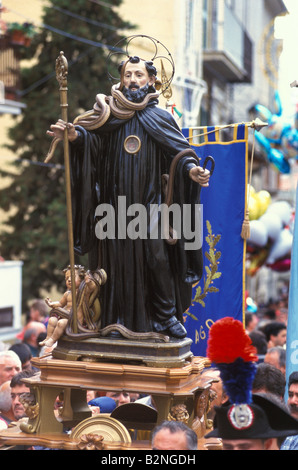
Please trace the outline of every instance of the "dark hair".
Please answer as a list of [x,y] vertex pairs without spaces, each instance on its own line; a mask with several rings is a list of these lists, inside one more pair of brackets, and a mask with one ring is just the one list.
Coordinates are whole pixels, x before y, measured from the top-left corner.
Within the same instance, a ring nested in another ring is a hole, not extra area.
[[24,379],[29,378],[35,375],[36,375],[36,371],[28,370],[24,370],[13,376],[10,383],[10,386],[11,388],[25,384],[21,381]]
[[[157,76],[157,71],[152,61],[144,61],[146,67],[147,73],[148,71],[149,76]],[[127,63],[129,61],[131,63],[138,63],[142,60],[137,56],[133,56],[135,57],[129,57],[128,61],[122,61],[119,65],[118,68],[119,73],[121,73],[123,65]]]
[[28,345],[24,343],[16,343],[11,346],[10,346],[9,350],[11,350],[15,352],[19,357],[21,361],[22,365],[29,361],[32,357],[32,354],[30,349]]
[[173,434],[181,432],[185,433],[187,444],[187,450],[197,450],[198,446],[198,439],[196,433],[184,423],[180,421],[165,421],[154,428],[152,432],[152,436],[151,441],[153,441],[157,433],[162,430],[167,429]]
[[254,313],[250,312],[246,312],[245,315],[245,325],[246,325],[251,321],[252,321],[254,315],[257,315]]
[[256,347],[257,351],[257,354],[261,355],[265,355],[267,351],[267,341],[265,335],[261,331],[255,330],[251,332],[250,331],[249,336],[252,342],[252,345]]
[[279,332],[285,329],[287,329],[286,324],[285,324],[281,322],[277,322],[273,321],[266,324],[262,329],[266,337],[267,341],[269,341],[271,336],[271,335],[276,336],[280,333]]
[[258,365],[252,388],[254,393],[265,389],[268,392],[279,397],[283,397],[285,393],[286,381],[283,373],[278,369],[270,364],[266,363],[262,363]]
[[298,371],[295,371],[291,373],[288,380],[288,387],[289,387],[293,384],[294,384],[298,383]]
[[276,318],[276,313],[274,309],[268,309],[270,310],[266,310],[264,314],[264,317],[269,319],[271,320],[275,320]]

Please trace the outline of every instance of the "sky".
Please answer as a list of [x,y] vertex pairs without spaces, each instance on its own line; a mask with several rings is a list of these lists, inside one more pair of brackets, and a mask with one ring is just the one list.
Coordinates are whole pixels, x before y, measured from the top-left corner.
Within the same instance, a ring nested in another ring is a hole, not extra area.
[[290,14],[278,20],[276,24],[275,37],[283,39],[283,51],[280,58],[279,83],[279,90],[284,111],[283,116],[294,116],[296,102],[298,105],[298,88],[291,88],[290,85],[293,81],[298,80],[298,0],[283,0]]

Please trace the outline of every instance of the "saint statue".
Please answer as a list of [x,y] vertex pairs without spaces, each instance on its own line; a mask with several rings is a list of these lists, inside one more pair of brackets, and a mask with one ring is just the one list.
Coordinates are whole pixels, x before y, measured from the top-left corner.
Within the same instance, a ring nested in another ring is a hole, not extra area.
[[[79,116],[71,123],[60,120],[51,126],[47,134],[57,140],[62,139],[67,127],[70,146],[70,159],[72,186],[72,199],[75,254],[81,255],[89,254],[89,270],[94,271],[100,267],[107,273],[107,280],[100,293],[101,313],[101,328],[114,324],[122,325],[132,332],[157,332],[168,336],[175,341],[185,338],[187,333],[183,325],[183,314],[191,304],[193,284],[200,280],[202,273],[202,247],[191,250],[185,248],[185,241],[182,236],[176,243],[170,246],[162,236],[152,236],[152,232],[161,224],[160,212],[153,221],[150,216],[151,208],[160,206],[164,201],[162,175],[169,173],[171,163],[179,152],[191,150],[189,143],[185,138],[171,113],[158,105],[159,92],[155,88],[157,73],[154,63],[134,56],[119,64],[120,82],[112,87],[111,96],[97,95],[93,109]],[[177,162],[173,191],[173,204],[193,208],[199,204],[201,187],[209,186],[210,172],[198,165],[198,161],[191,152]],[[128,226],[134,220],[132,208],[144,207],[149,220],[140,237],[129,236]],[[111,225],[113,230],[104,232],[100,220],[110,221],[107,216],[108,207],[115,216]],[[105,213],[98,208],[106,208]],[[101,226],[100,237],[97,230]]]

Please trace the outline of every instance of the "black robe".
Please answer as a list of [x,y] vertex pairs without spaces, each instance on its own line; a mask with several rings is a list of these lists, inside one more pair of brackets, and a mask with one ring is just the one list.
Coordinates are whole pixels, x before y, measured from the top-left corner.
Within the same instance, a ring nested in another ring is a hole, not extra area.
[[[96,220],[95,211],[99,204],[112,204],[117,218],[118,196],[126,196],[127,207],[135,202],[149,208],[150,204],[160,204],[163,200],[161,176],[169,172],[170,164],[177,153],[190,147],[170,113],[158,107],[157,102],[153,100],[141,111],[136,111],[133,117],[128,120],[118,119],[112,116],[103,126],[89,132],[80,126],[75,126],[80,136],[71,146],[71,167],[73,206],[73,219],[75,252],[80,255],[89,253],[89,269],[103,268],[107,274],[107,282],[101,289],[101,299],[102,309],[101,328],[116,323],[120,323],[130,330],[137,332],[162,331],[173,323],[176,316],[179,321],[183,321],[182,313],[190,306],[192,293],[192,284],[200,280],[202,273],[202,250],[185,251],[183,238],[174,246],[169,246],[164,239],[151,240],[149,232],[147,239],[112,239],[98,240],[95,233]],[[180,204],[199,204],[200,185],[193,182],[188,175],[190,168],[198,163],[191,155],[182,159],[178,165],[175,178],[174,201]],[[128,154],[124,148],[124,141],[128,135],[137,135],[141,141],[140,151],[135,155]]]

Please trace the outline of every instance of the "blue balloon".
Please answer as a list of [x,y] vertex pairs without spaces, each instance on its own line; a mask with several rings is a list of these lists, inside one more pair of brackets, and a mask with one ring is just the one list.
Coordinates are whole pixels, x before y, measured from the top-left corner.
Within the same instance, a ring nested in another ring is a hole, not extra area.
[[291,172],[291,168],[289,162],[285,158],[281,151],[278,150],[273,148],[268,153],[268,158],[271,163],[282,173],[284,174],[288,174]]
[[256,139],[266,154],[269,162],[273,164],[280,173],[287,174],[291,172],[290,160],[298,158],[298,131],[293,123],[286,122],[282,116],[282,105],[278,91],[276,90],[274,104],[277,113],[274,114],[267,108],[260,104],[255,105],[253,109],[259,116],[262,119],[268,123],[268,127],[264,128],[263,131],[256,131]]

